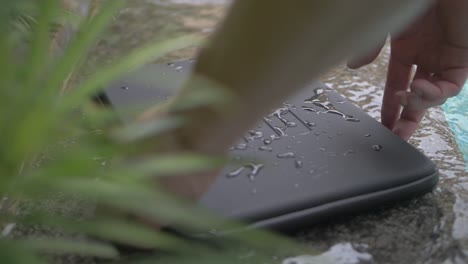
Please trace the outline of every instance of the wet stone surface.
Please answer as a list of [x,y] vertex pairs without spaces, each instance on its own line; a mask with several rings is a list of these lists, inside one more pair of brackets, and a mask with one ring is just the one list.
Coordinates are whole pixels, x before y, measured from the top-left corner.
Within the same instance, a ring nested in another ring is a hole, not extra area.
[[[294,236],[301,242],[330,254],[334,254],[342,257],[337,263],[468,263],[468,176],[464,169],[465,164],[440,108],[430,110],[424,121],[422,127],[409,142],[433,160],[440,169],[440,183],[434,192],[413,200],[350,217],[342,217],[298,232]],[[219,4],[226,1],[153,1],[135,0],[129,2],[129,6],[116,18],[115,23],[96,48],[92,61],[110,61],[130,50],[153,39],[158,39],[184,32],[195,32],[208,35],[225,12],[225,5]],[[387,45],[376,62],[358,71],[352,71],[341,65],[322,77],[322,81],[360,107],[370,115],[378,119],[380,109],[389,50]],[[158,61],[167,61],[192,58],[197,50],[193,48],[174,53]],[[282,263],[308,263],[305,258],[291,258]],[[350,260],[345,258],[348,253],[352,255]]]
[[[346,219],[339,219],[333,223],[321,225],[299,233],[299,237],[306,243],[321,247],[327,248],[339,242],[348,241],[355,245],[362,244],[367,245],[366,252],[372,255],[374,263],[464,263],[468,262],[466,255],[468,251],[468,217],[466,213],[468,200],[467,175],[464,161],[446,121],[442,109],[438,107],[430,110],[423,121],[421,127],[409,142],[426,155],[438,166],[440,174],[440,183],[434,192],[413,200],[387,208],[381,208],[377,210]],[[375,63],[357,71],[350,70],[343,66],[336,68],[322,78],[325,83],[346,97],[376,119],[379,119],[387,63],[390,51],[387,45]]]

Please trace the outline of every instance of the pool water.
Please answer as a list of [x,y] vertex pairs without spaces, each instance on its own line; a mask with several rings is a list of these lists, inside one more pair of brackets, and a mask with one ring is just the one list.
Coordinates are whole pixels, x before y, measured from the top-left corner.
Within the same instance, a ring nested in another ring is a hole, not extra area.
[[449,99],[443,106],[446,118],[452,131],[453,131],[454,135],[460,150],[463,153],[466,164],[466,170],[468,173],[468,81],[458,96]]

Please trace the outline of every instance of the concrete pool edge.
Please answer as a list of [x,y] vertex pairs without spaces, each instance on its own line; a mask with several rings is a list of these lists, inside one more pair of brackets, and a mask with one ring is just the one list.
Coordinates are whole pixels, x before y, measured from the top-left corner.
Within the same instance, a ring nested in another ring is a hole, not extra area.
[[[442,106],[443,111],[446,121],[449,126],[459,150],[462,154],[465,162],[465,171],[468,172],[468,146],[465,146],[468,142],[464,142],[462,138],[462,132],[468,133],[468,128],[462,127],[461,133],[457,133],[457,129],[456,126],[458,121],[455,116],[456,114],[451,112],[450,107],[457,107],[457,103],[456,98],[450,98]],[[467,82],[458,96],[468,96],[468,84]],[[468,124],[468,116],[461,115],[462,117],[464,122]]]

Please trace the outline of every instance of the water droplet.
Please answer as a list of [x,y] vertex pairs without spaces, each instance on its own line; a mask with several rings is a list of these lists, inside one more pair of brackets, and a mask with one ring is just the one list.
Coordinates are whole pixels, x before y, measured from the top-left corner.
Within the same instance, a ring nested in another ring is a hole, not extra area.
[[277,157],[280,158],[294,158],[295,156],[296,155],[292,152],[287,152],[285,153],[277,154]]
[[248,133],[251,137],[248,139],[253,140],[260,138],[264,137],[263,136],[263,133],[259,131],[251,130],[249,130]]
[[178,66],[174,68],[177,70],[182,70],[183,67],[182,66]]
[[289,145],[285,148],[290,149],[293,147],[290,145]]
[[321,151],[325,151],[326,149],[322,147],[320,147],[319,150]]
[[258,124],[257,127],[258,128],[262,128],[264,126],[262,124]]
[[364,137],[371,137],[371,134],[365,134]]
[[375,144],[377,145],[373,145],[372,148],[376,151],[381,151],[383,148],[383,146],[379,144]]
[[127,86],[121,86],[120,88],[123,90],[127,90],[130,88]]
[[168,66],[173,67],[174,65],[174,63],[167,63]]
[[270,134],[270,139],[273,140],[277,140],[281,139],[281,137],[277,135],[273,135],[275,134],[271,135]]
[[319,136],[321,134],[318,132],[314,132],[315,137],[316,136]]
[[341,132],[337,132],[337,136],[338,135],[340,136],[344,134]]
[[352,122],[360,122],[360,120],[356,118],[355,118],[352,116],[348,116],[344,119],[347,121]]
[[251,170],[252,171],[248,174],[248,178],[253,181],[260,171],[264,166],[263,164],[256,164],[250,163],[246,165],[245,166],[245,167],[249,167]]
[[288,121],[286,124],[287,127],[297,127],[297,124],[294,122]]
[[[286,106],[275,110],[271,115],[272,116],[276,117],[278,119],[287,127],[288,127],[288,123],[290,123],[290,122],[282,116],[285,115],[289,113],[289,109],[287,104]],[[294,124],[294,122],[291,122],[292,123]]]
[[272,152],[273,150],[273,148],[271,147],[266,146],[262,146],[258,148],[259,150],[264,151]]
[[296,160],[295,163],[295,167],[298,168],[298,169],[303,167],[303,162],[300,160]]
[[344,100],[341,100],[337,101],[337,104],[343,104],[346,102]]
[[277,126],[275,126],[273,127],[275,131],[277,131],[280,136],[287,136],[284,130],[281,128]]
[[244,170],[244,166],[242,167],[241,167],[237,169],[226,174],[226,175],[228,178],[232,178],[237,176]]
[[263,139],[263,143],[266,145],[268,145],[272,143],[272,140],[268,139],[265,139],[264,141]]
[[309,174],[315,174],[315,169],[310,169],[309,172]]
[[351,149],[347,150],[344,154],[345,156],[350,154],[354,154],[357,152],[354,150]]
[[241,143],[237,145],[236,144],[235,149],[240,150],[245,150],[248,146],[248,145],[244,143]]
[[247,176],[250,180],[254,180],[260,171],[264,166],[263,164],[257,164],[249,163],[241,167],[226,174],[226,175],[228,178],[232,178],[237,176],[241,174],[243,170],[247,168],[251,170],[251,171]]
[[308,107],[302,106],[302,109],[306,111],[318,113],[319,112],[315,109],[311,107]]
[[328,137],[329,139],[333,139],[333,136],[329,135]]
[[311,121],[306,121],[306,124],[310,127],[316,127],[316,123],[310,122]]

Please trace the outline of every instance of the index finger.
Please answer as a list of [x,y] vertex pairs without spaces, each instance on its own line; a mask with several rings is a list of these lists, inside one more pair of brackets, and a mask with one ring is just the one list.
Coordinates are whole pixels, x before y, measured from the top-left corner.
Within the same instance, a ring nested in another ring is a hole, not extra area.
[[401,62],[391,53],[387,74],[387,78],[385,86],[383,99],[381,112],[381,116],[382,124],[388,128],[393,129],[400,115],[400,111],[401,107],[400,103],[400,99],[398,96],[398,92],[405,91],[408,89],[411,79],[412,65],[405,64]]

